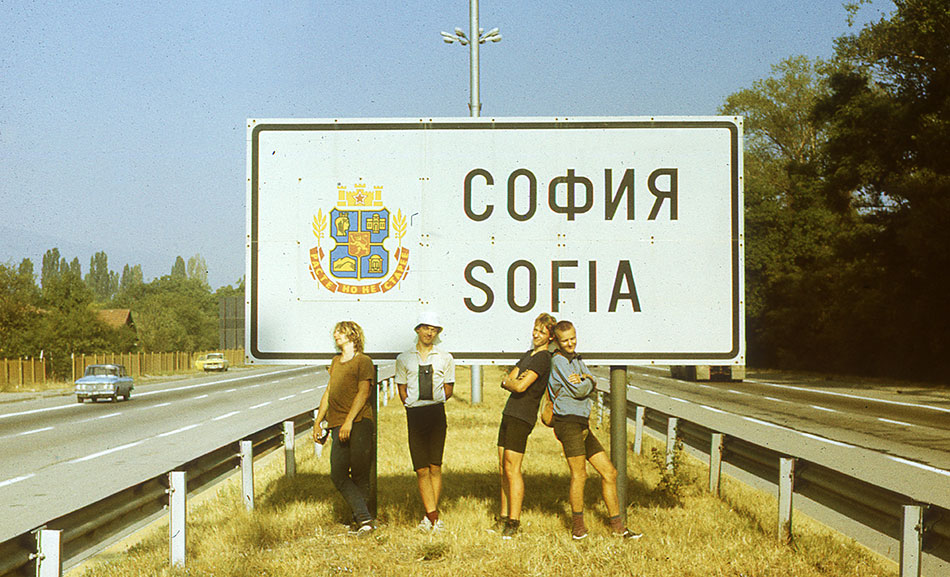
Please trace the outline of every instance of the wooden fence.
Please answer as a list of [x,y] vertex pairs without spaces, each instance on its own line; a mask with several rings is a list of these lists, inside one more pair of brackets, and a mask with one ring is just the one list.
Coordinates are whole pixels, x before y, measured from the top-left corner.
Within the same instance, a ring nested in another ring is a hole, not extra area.
[[[196,370],[194,364],[198,357],[205,353],[170,352],[172,353],[109,353],[82,355],[73,355],[72,362],[71,377],[73,381],[83,375],[86,367],[95,364],[123,364],[131,376],[136,377],[166,373],[188,372]],[[48,374],[47,360],[43,359],[0,359],[0,389],[28,388],[33,385],[44,384],[53,380],[52,375]],[[244,365],[244,349],[230,349],[222,351],[232,366]]]

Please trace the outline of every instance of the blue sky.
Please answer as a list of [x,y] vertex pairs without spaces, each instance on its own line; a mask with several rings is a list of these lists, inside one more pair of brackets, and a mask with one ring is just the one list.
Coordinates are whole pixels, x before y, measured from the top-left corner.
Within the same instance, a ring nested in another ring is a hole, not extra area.
[[[3,0],[0,5],[0,167],[0,261],[15,264],[27,256],[39,267],[43,252],[55,246],[68,260],[78,256],[85,272],[94,251],[106,250],[112,270],[141,263],[147,280],[168,273],[176,257],[200,253],[208,263],[211,287],[232,284],[244,274],[246,118],[456,117],[469,115],[468,49],[442,43],[438,32],[469,27],[468,0],[224,2],[35,2]],[[544,1],[480,1],[481,27],[499,27],[504,40],[481,47],[482,116],[637,116],[714,114],[727,96],[770,74],[770,67],[789,56],[831,57],[835,38],[849,32],[845,10],[838,0]],[[857,26],[893,10],[891,2],[878,0],[860,10]]]

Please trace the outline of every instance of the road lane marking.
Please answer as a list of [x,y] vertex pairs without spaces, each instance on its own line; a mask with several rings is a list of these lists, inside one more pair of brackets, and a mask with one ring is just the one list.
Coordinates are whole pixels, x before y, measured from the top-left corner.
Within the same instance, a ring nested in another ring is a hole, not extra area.
[[835,445],[848,448],[854,448],[854,446],[847,443],[837,441],[821,436],[805,432],[801,432],[797,432],[803,436],[824,442]]
[[295,394],[293,394],[291,395],[279,398],[278,401],[282,401],[290,399],[296,397],[294,396],[298,396]]
[[222,420],[240,413],[242,411],[234,411],[221,415],[212,419],[212,421],[215,421]]
[[[222,384],[256,378],[260,378],[282,374],[291,371],[299,371],[299,368],[276,371],[271,373],[252,375],[221,380],[216,380],[197,384],[178,387],[138,393],[138,397],[146,396],[168,392],[177,391]],[[255,388],[261,385],[259,384],[250,386],[247,388]]]
[[250,407],[250,409],[254,409],[259,408],[272,404],[272,401],[267,401]]
[[810,405],[810,407],[819,410],[827,412],[838,412],[837,410],[817,405]]
[[0,414],[0,419],[10,418],[11,417],[27,415],[59,410],[77,407],[81,406],[75,403],[70,403],[72,404],[53,407],[38,409],[36,409],[14,413]]
[[905,464],[929,471],[938,473],[939,474],[950,477],[950,471],[945,470],[934,467],[899,457],[893,456],[888,456],[889,459]]
[[165,402],[157,405],[154,405],[153,408],[157,408],[171,405],[173,403],[169,402]]
[[101,451],[87,456],[68,461],[68,464],[75,464],[90,460],[116,452],[137,446],[143,443],[145,440],[140,440],[135,442]]
[[800,392],[822,394],[854,399],[896,405],[910,407],[928,409],[946,413],[950,413],[950,409],[946,408],[912,403],[867,397],[859,395],[814,389],[759,381],[750,379],[746,379],[746,381],[760,385],[788,389],[794,390]]
[[911,427],[916,426],[911,423],[904,422],[885,418],[880,418],[879,416],[878,420],[883,422],[897,425],[902,426],[906,426]]
[[674,397],[671,396],[670,399],[683,403],[690,404],[690,402],[680,398]]
[[237,391],[237,389],[236,388],[232,388],[227,390],[226,389],[225,393],[229,393]]
[[314,388],[310,388],[300,392],[300,394],[306,394],[314,391],[315,390]]
[[747,416],[742,416],[743,419],[757,424],[785,429],[785,428],[780,425],[762,420],[753,417]]
[[701,407],[710,411],[723,414],[731,414],[726,411],[713,407],[705,405],[698,405]]
[[728,392],[740,395],[749,395],[750,393],[745,392],[732,389],[729,389]]
[[93,418],[92,420],[100,420],[109,418],[121,415],[123,413],[119,412],[109,414]]
[[18,433],[13,436],[24,436],[28,435],[42,432],[55,429],[54,427],[51,426]]
[[3,481],[0,481],[0,487],[8,486],[9,485],[26,480],[35,476],[34,473],[29,474],[17,477]]
[[786,403],[790,403],[790,401],[773,397],[765,396],[764,399],[770,400],[776,402]]
[[169,436],[190,430],[198,427],[201,424],[192,424],[175,430],[159,434],[156,436],[160,438]]
[[197,400],[201,399],[206,398],[210,395],[206,394],[205,394],[193,398],[193,400]]

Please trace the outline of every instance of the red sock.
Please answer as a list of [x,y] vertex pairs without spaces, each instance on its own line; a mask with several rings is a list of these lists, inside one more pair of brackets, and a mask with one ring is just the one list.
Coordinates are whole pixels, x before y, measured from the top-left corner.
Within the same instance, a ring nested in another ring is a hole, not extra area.
[[430,522],[434,524],[439,518],[439,514],[437,510],[434,511],[425,513],[427,518],[428,518]]

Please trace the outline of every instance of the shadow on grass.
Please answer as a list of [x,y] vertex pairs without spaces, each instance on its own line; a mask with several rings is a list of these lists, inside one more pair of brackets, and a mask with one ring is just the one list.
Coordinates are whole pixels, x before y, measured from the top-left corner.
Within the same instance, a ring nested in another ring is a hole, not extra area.
[[[265,495],[259,500],[261,510],[279,510],[297,503],[326,503],[332,507],[334,519],[342,523],[349,523],[351,518],[350,510],[326,473],[298,473],[294,478],[280,477],[267,486]],[[499,506],[499,477],[495,474],[460,471],[447,471],[443,477],[443,490],[439,508],[444,511],[461,506],[475,506],[484,512],[486,526],[490,524]],[[383,522],[397,524],[415,524],[423,514],[415,473],[380,475],[377,480],[378,518]],[[526,489],[524,511],[557,516],[568,529],[570,522],[567,500],[570,478],[565,466],[564,474],[525,474]],[[678,505],[652,491],[641,479],[628,478],[628,507],[672,507]],[[602,502],[600,477],[591,471],[585,487],[585,508],[589,514]]]

